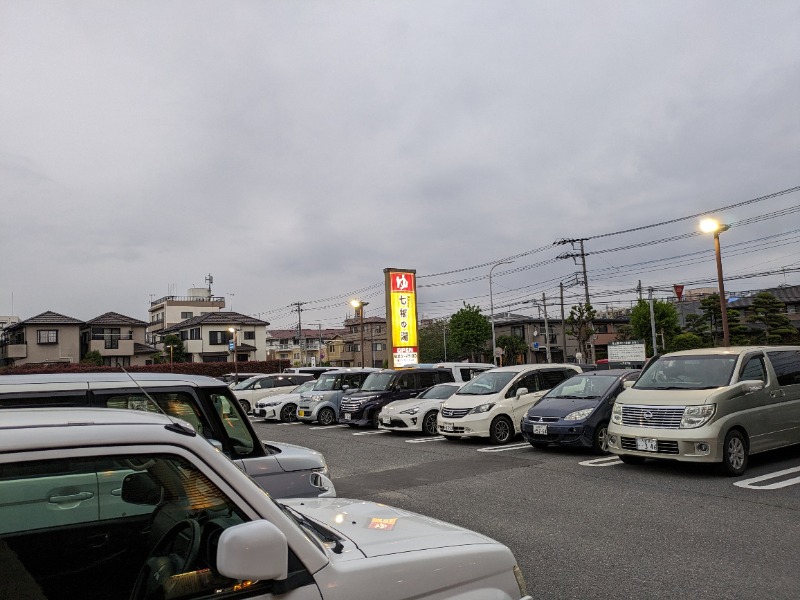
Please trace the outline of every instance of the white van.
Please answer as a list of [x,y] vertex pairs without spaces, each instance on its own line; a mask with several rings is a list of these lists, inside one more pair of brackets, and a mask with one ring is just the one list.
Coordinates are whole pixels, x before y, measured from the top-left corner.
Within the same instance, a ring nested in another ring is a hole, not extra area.
[[418,363],[406,365],[404,368],[443,368],[450,369],[453,374],[455,383],[464,383],[471,380],[478,374],[491,369],[495,368],[495,365],[488,363],[450,362],[439,362],[437,363]]
[[738,476],[746,471],[748,455],[800,443],[800,346],[751,346],[691,350],[665,354],[649,364],[634,385],[617,396],[608,431],[608,449],[629,464],[641,464],[648,458],[668,459],[692,462],[718,462],[727,475]]
[[437,419],[438,432],[452,441],[461,437],[489,437],[492,444],[506,444],[521,430],[521,421],[527,412],[549,389],[581,371],[580,367],[570,364],[550,364],[545,363],[510,366],[490,369],[477,375],[443,403]]

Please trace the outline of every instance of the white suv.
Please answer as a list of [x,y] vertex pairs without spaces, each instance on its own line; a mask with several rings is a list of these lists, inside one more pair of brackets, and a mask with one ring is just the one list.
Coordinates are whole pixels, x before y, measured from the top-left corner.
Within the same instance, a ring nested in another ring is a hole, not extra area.
[[521,430],[520,423],[528,409],[536,403],[548,390],[571,376],[581,372],[578,366],[566,364],[548,364],[544,363],[502,367],[489,370],[479,374],[459,389],[457,393],[444,402],[437,419],[438,431],[448,439],[457,439],[461,437],[488,437],[493,444],[506,444]]

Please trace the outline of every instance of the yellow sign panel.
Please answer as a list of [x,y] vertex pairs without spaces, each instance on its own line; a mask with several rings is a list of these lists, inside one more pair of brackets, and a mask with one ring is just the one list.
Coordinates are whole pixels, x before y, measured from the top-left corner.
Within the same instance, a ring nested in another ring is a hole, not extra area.
[[415,273],[411,271],[388,271],[388,286],[391,329],[392,366],[401,367],[407,364],[418,362],[417,319]]

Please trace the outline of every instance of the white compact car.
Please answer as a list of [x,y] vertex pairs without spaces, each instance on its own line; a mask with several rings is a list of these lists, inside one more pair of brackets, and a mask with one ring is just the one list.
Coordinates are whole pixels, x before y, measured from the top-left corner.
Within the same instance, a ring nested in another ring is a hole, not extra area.
[[250,413],[259,399],[269,396],[288,393],[295,387],[304,382],[315,379],[312,374],[291,374],[276,373],[252,377],[235,385],[231,389],[246,413]]
[[457,598],[461,600],[531,600],[511,550],[480,533],[384,504],[346,499],[297,499],[276,502],[186,422],[163,415],[134,410],[67,408],[3,410],[0,449],[0,559],[3,580],[13,583],[10,597],[97,600],[131,600],[210,598],[309,600],[407,600]]
[[263,398],[256,402],[256,406],[253,412],[255,416],[268,420],[279,420],[283,422],[292,422],[297,420],[297,409],[302,393],[308,392],[313,389],[317,381],[312,379],[294,388],[288,393],[274,395]]
[[442,402],[453,395],[461,385],[457,383],[444,383],[435,385],[425,390],[416,397],[411,399],[394,401],[385,406],[379,415],[379,428],[394,431],[413,431],[433,435],[437,435],[437,417]]
[[542,363],[502,367],[489,370],[479,374],[459,389],[457,393],[443,403],[437,421],[439,432],[448,439],[457,439],[461,437],[488,437],[493,444],[506,444],[520,431],[520,424],[524,415],[547,391],[564,380],[583,371],[575,365]]

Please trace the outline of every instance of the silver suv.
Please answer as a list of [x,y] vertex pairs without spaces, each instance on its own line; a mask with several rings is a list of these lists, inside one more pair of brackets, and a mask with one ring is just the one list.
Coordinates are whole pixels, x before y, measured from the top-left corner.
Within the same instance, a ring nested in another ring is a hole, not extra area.
[[326,372],[320,375],[313,390],[301,394],[297,410],[297,417],[299,421],[310,422],[317,421],[322,425],[331,425],[339,420],[341,401],[344,396],[359,389],[369,374],[378,370],[371,368],[361,368],[355,369],[348,368]]

